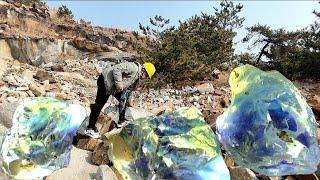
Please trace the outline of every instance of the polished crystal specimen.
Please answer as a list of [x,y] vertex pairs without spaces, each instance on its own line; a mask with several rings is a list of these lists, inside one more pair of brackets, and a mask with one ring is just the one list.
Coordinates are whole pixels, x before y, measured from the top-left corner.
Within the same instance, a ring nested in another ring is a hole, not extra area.
[[158,117],[153,117],[138,119],[126,125],[120,133],[109,137],[110,146],[109,157],[118,171],[120,172],[124,179],[145,179],[157,177],[159,179],[207,179],[209,180],[230,179],[229,172],[227,168],[220,152],[220,147],[216,140],[215,135],[211,129],[204,120],[200,111],[195,108],[182,108],[176,111],[168,113]]
[[265,72],[250,65],[245,65],[234,69],[231,73],[229,80],[231,88],[231,103],[227,110],[217,119],[217,133],[219,141],[223,144],[228,153],[232,156],[236,163],[244,167],[250,168],[261,174],[272,176],[277,176],[295,174],[306,174],[313,173],[316,169],[320,161],[320,155],[319,146],[316,139],[316,121],[311,109],[306,102],[304,98],[292,82],[287,79],[277,71],[271,71]]
[[85,108],[79,105],[70,104],[50,98],[38,97],[40,98],[29,98],[23,101],[17,108],[13,117],[13,124],[11,130],[6,134],[5,139],[1,147],[1,158],[3,166],[2,168],[9,177],[16,179],[41,179],[56,170],[66,166],[69,164],[70,151],[72,143],[73,137],[86,116],[86,112]]

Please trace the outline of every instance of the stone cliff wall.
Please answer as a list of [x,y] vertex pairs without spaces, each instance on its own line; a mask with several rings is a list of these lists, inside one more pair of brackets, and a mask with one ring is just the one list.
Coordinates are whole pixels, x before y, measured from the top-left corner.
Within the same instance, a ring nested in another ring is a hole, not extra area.
[[21,62],[28,63],[32,65],[39,66],[43,63],[55,62],[59,61],[60,57],[68,55],[68,56],[72,56],[75,58],[79,57],[82,54],[81,51],[70,45],[68,41],[64,40],[56,40],[52,41],[47,39],[0,39],[0,57],[6,59],[15,59]]

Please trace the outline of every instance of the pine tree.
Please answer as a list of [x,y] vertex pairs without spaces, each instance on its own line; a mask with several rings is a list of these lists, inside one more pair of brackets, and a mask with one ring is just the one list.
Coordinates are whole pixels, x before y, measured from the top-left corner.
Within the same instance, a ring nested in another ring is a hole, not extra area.
[[65,5],[61,5],[63,6],[59,7],[57,13],[59,17],[66,17],[73,18],[73,14],[71,10],[66,6]]
[[222,63],[231,61],[234,57],[233,39],[236,35],[235,29],[241,27],[244,20],[244,18],[237,16],[243,7],[240,4],[236,5],[233,2],[225,1],[220,2],[220,8],[214,8],[213,14],[201,13],[203,14],[193,16],[185,21],[180,21],[178,27],[170,26],[170,20],[158,15],[151,19],[150,20],[150,26],[144,26],[139,23],[139,27],[146,38],[145,44],[134,43],[136,48],[144,58],[155,63],[158,71],[166,81],[186,80],[191,79],[203,80],[205,78],[210,78],[214,68],[218,66]]
[[[319,23],[316,21],[315,23],[306,28],[300,30],[292,31],[287,31],[283,29],[279,29],[273,30],[269,27],[265,25],[258,24],[252,27],[248,28],[248,35],[244,38],[243,42],[248,42],[252,41],[251,47],[262,47],[260,51],[257,56],[256,65],[260,65],[262,57],[265,57],[268,61],[269,66],[266,67],[269,69],[275,69],[281,72],[288,77],[293,78],[320,78],[320,46]],[[314,10],[314,14],[319,18],[319,13]]]

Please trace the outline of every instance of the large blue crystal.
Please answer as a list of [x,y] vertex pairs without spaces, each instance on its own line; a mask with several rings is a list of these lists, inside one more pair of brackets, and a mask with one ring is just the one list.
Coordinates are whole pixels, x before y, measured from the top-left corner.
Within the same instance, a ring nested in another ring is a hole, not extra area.
[[1,148],[1,158],[3,166],[2,168],[9,177],[16,179],[41,179],[56,170],[69,165],[70,153],[73,137],[86,116],[86,112],[85,108],[79,105],[70,104],[50,98],[38,97],[40,98],[28,98],[18,106],[13,117],[13,124],[11,130],[6,136]]
[[277,71],[264,72],[250,65],[245,65],[232,70],[229,81],[232,93],[231,103],[227,110],[217,119],[217,132],[218,138],[228,152],[234,159],[236,163],[244,167],[250,168],[259,173],[271,176],[277,176],[295,174],[307,174],[315,172],[320,161],[320,153],[319,146],[316,139],[316,121],[311,109],[306,102],[304,98],[292,83]]
[[109,157],[116,169],[120,172],[124,179],[159,179],[168,179],[217,180],[230,180],[229,172],[220,152],[220,147],[211,128],[206,123],[200,111],[195,108],[181,108],[173,112],[167,113],[161,116],[138,119],[124,127],[120,134],[112,135],[108,141],[111,147],[109,153]]

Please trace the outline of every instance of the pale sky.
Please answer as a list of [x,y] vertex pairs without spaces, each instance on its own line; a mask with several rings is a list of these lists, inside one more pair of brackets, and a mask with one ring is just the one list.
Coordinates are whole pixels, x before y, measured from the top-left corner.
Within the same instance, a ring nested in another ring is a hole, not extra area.
[[[95,25],[118,28],[128,30],[138,30],[138,23],[147,24],[150,17],[154,17],[156,15],[160,15],[171,20],[173,25],[177,24],[179,19],[184,20],[196,14],[200,14],[202,12],[209,13],[213,12],[213,6],[218,7],[219,1],[46,1],[50,7],[57,8],[62,5],[67,5],[70,10],[71,8],[76,20],[81,18],[90,21]],[[315,17],[312,13],[313,10],[318,9],[320,10],[320,4],[316,1],[234,1],[235,4],[241,3],[244,7],[240,15],[245,17],[244,27],[237,30],[236,42],[240,40],[246,35],[245,27],[248,27],[258,23],[262,24],[266,24],[273,28],[283,28],[290,30],[300,29],[307,26],[315,21]],[[247,44],[238,43],[236,46],[236,52],[242,52],[246,51]]]

